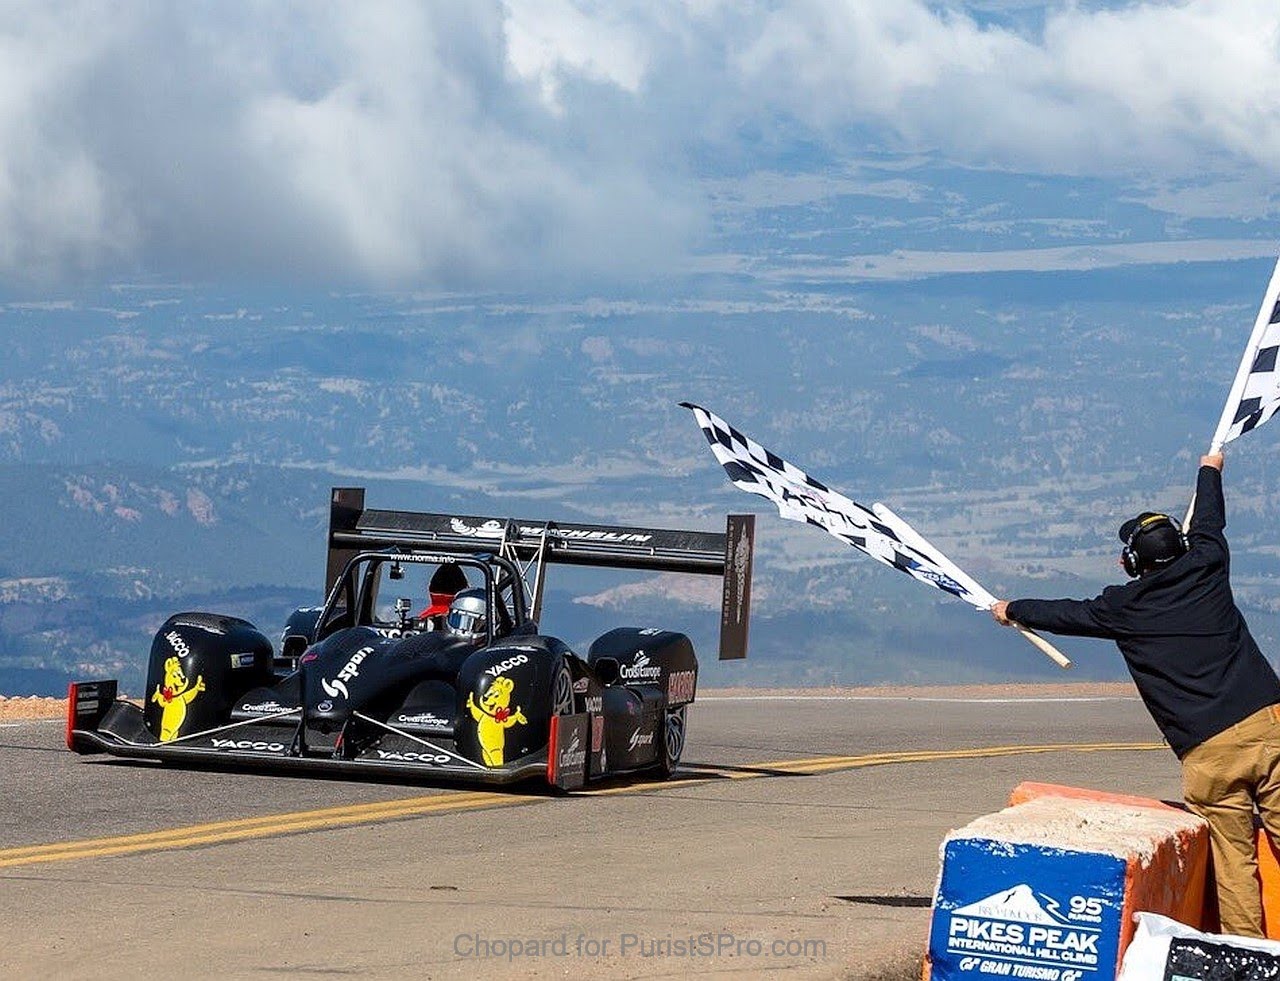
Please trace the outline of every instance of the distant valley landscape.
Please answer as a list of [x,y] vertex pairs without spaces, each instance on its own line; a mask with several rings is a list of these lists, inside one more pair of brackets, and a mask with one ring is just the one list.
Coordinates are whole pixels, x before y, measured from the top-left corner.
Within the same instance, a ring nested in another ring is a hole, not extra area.
[[[695,578],[555,570],[543,622],[578,646],[616,623],[671,625],[690,633],[702,655],[704,685],[811,685],[1066,680],[1048,660],[965,605],[899,577],[816,531],[786,522],[728,484],[680,399],[701,402],[854,499],[890,503],[998,595],[1090,595],[1117,578],[1115,527],[1143,507],[1183,509],[1271,266],[1259,258],[1002,272],[826,278],[786,254],[816,205],[757,210],[780,255],[753,273],[704,273],[601,295],[270,292],[266,297],[165,282],[122,284],[87,295],[10,298],[0,309],[9,352],[0,367],[0,490],[7,505],[0,568],[0,693],[59,694],[69,678],[113,676],[138,693],[151,634],[171,611],[203,608],[247,617],[274,639],[292,607],[320,602],[329,488],[366,485],[371,506],[719,530],[728,511],[760,512],[750,659],[743,663],[715,664],[716,591]],[[1227,487],[1237,596],[1265,650],[1280,651],[1280,505],[1270,461],[1276,432],[1266,428],[1230,448]],[[1122,678],[1123,666],[1111,645],[1065,640],[1078,680]],[[852,215],[870,204],[854,196],[833,202]]]

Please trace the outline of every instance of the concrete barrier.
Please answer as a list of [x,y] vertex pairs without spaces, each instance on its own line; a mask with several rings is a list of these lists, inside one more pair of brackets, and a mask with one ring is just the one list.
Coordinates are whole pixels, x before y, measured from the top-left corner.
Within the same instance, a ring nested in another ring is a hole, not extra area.
[[1208,836],[1206,823],[1182,809],[1159,801],[1042,784],[1023,784],[1013,793],[1018,804],[978,819],[944,839],[925,969],[926,980],[1028,978],[1044,981],[1111,981],[1134,930],[1132,914],[1139,910],[1161,913],[1196,927],[1202,927],[1208,856]]

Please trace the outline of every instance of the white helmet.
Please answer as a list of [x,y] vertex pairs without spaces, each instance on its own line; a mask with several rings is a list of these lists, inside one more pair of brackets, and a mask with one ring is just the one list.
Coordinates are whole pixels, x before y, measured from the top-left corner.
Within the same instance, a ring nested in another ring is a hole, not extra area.
[[450,605],[446,618],[445,629],[449,634],[473,641],[484,639],[487,631],[488,607],[485,589],[478,588],[468,588],[457,593]]

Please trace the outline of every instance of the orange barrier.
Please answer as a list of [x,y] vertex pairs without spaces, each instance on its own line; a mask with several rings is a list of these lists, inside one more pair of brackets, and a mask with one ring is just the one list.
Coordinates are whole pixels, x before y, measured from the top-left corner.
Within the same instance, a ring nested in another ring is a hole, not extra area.
[[[1262,895],[1265,936],[1269,939],[1280,940],[1280,854],[1260,826],[1257,834],[1258,864]],[[1022,782],[1010,795],[1009,804],[1013,805],[1044,796],[1055,796],[1067,798],[1100,800],[1146,806],[1182,808],[1180,804],[1072,787],[1034,782]],[[1202,930],[1217,930],[1216,903],[1213,896],[1211,879],[1207,879]]]
[[1266,832],[1258,829],[1258,862],[1262,893],[1264,930],[1266,938],[1280,940],[1280,857]]
[[955,979],[1013,976],[1105,979],[1113,977],[1134,931],[1133,913],[1140,910],[1160,913],[1197,928],[1212,928],[1204,917],[1209,848],[1207,824],[1184,809],[1158,800],[1046,784],[1024,783],[1012,792],[1013,807],[978,819],[945,840],[924,978]]
[[[1186,890],[1177,912],[1168,912],[1163,908],[1141,905],[1164,897],[1153,897],[1141,890],[1128,895],[1124,918],[1124,931],[1121,938],[1121,954],[1132,938],[1134,927],[1132,913],[1140,911],[1161,912],[1189,926],[1211,932],[1218,929],[1217,907],[1210,867],[1206,831],[1203,861],[1198,863],[1193,880],[1188,881],[1180,879],[1172,886]],[[1029,781],[1018,784],[1010,796],[1010,805],[1045,797],[1054,797],[1072,800],[1088,800],[1190,813],[1182,802],[1172,802],[1090,789]],[[1275,865],[1274,886],[1276,890],[1277,917],[1275,922],[1280,923],[1280,865]],[[1158,884],[1158,878],[1147,885]]]
[[1169,802],[1138,796],[1120,794],[1090,789],[1030,781],[1023,781],[1011,792],[1008,805],[1012,806],[1046,796],[1073,799],[1099,801],[1125,805],[1171,809],[1185,811],[1186,807],[1179,803]]

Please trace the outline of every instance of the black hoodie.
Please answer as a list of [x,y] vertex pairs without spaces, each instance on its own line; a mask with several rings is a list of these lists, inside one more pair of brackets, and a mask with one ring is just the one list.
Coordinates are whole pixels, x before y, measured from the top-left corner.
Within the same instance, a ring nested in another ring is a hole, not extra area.
[[1007,617],[1025,626],[1061,634],[1112,639],[1119,647],[1145,705],[1179,759],[1197,745],[1266,706],[1280,702],[1280,679],[1259,649],[1233,599],[1229,581],[1229,552],[1224,534],[1225,510],[1220,470],[1203,465],[1198,474],[1195,510],[1188,533],[1189,551],[1170,564],[1124,584],[1107,587],[1100,596],[1090,600],[1015,600],[1008,605]]

